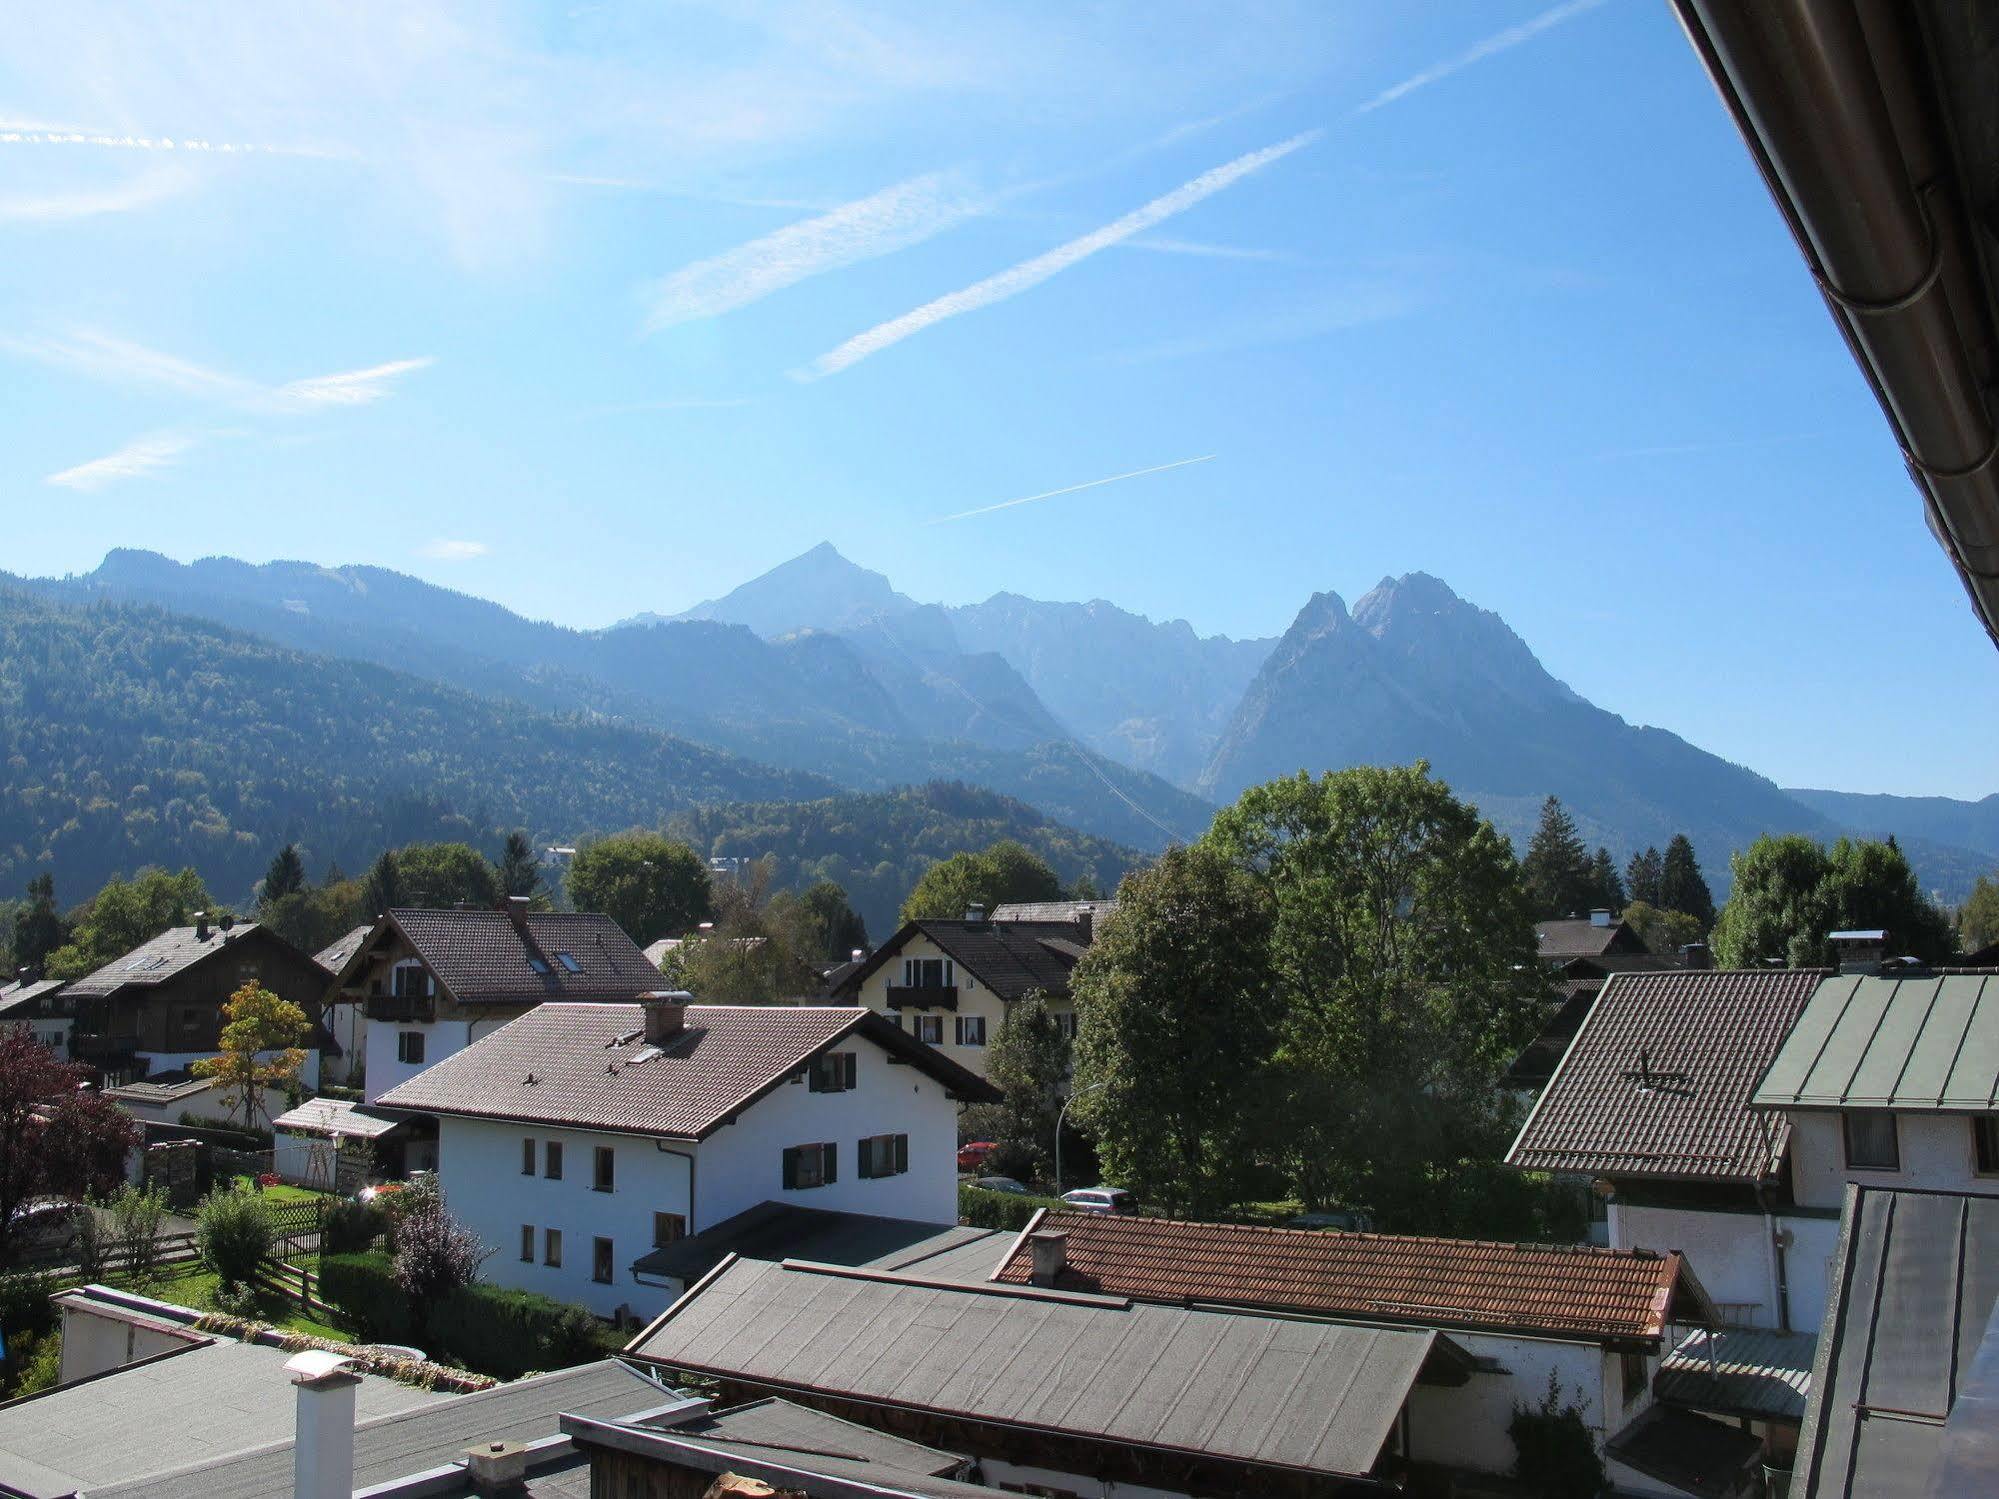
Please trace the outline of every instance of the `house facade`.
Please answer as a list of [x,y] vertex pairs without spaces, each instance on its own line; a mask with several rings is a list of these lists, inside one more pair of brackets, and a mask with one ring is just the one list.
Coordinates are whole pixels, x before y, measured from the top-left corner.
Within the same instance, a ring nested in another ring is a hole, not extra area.
[[97,1068],[112,1085],[177,1072],[219,1053],[223,1005],[244,983],[255,983],[302,1008],[309,1023],[301,1081],[308,1088],[318,1086],[322,1056],[337,1048],[319,1020],[329,974],[313,960],[266,926],[223,918],[212,922],[199,912],[193,925],[170,929],[95,972],[70,983],[63,997],[75,1014],[70,1034],[72,1058]]
[[[364,1076],[366,1057],[366,1008],[361,994],[344,992],[337,983],[330,987],[323,1006],[323,1023],[339,1048],[337,1056],[330,1056],[321,1068],[324,1080],[351,1086]],[[374,928],[373,923],[352,929],[335,942],[314,954],[314,960],[330,975],[339,976]]]
[[33,970],[22,970],[12,983],[0,987],[0,1026],[11,1026],[24,1031],[63,1059],[68,1059],[73,1018],[73,1004],[66,996],[66,985],[61,981],[40,978]]
[[1073,1037],[1075,1020],[1069,982],[1075,966],[1094,940],[1099,903],[1061,903],[1072,914],[1056,920],[1034,918],[994,919],[973,908],[961,919],[921,919],[907,923],[871,955],[839,976],[834,992],[841,999],[867,1007],[970,1070],[985,1076],[987,1050],[1004,1021],[1009,1004],[1032,993],[1041,993]]
[[546,1003],[381,1095],[381,1109],[437,1118],[439,1183],[455,1215],[497,1251],[484,1270],[489,1279],[588,1307],[601,1315],[657,1313],[680,1292],[678,1282],[640,1277],[633,1264],[654,1250],[768,1201],[937,1224],[956,1222],[956,1115],[962,1104],[997,1097],[988,1084],[873,1014],[853,1007],[699,1006],[661,995],[633,1004]]
[[498,909],[398,909],[387,912],[353,948],[330,988],[335,1010],[358,1006],[365,1049],[364,1101],[370,1102],[537,1006],[549,1002],[629,1002],[660,987],[660,973],[610,917],[594,914],[531,911],[525,898],[511,898]]

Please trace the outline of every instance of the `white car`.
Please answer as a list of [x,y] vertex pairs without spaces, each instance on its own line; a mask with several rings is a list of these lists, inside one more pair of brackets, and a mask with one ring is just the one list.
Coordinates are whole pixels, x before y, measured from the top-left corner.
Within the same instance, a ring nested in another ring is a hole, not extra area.
[[1097,1187],[1073,1190],[1063,1194],[1062,1200],[1073,1208],[1082,1211],[1116,1215],[1127,1215],[1138,1213],[1138,1204],[1132,1194],[1122,1189],[1101,1186]]
[[78,1218],[88,1208],[78,1202],[60,1198],[39,1198],[19,1205],[11,1218],[10,1233],[15,1251],[32,1255],[55,1256],[74,1248],[79,1236]]

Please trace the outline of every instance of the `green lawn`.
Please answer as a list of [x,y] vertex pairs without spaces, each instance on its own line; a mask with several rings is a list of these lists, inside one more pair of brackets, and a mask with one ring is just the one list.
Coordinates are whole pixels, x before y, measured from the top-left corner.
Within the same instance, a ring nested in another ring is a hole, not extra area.
[[[217,1276],[197,1262],[170,1267],[144,1288],[144,1293],[161,1300],[205,1311],[221,1310],[216,1304]],[[255,1320],[312,1336],[339,1341],[346,1341],[352,1334],[299,1310],[297,1299],[267,1288],[260,1288],[251,1314]]]
[[253,1177],[245,1175],[234,1178],[234,1184],[241,1190],[259,1190],[264,1199],[274,1204],[287,1204],[333,1198],[337,1195],[287,1183],[282,1183],[258,1189]]

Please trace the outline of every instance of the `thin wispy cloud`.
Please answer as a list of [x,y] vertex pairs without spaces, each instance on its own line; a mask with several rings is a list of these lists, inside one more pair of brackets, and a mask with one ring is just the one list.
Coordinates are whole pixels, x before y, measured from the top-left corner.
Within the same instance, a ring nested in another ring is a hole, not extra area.
[[949,228],[977,211],[979,201],[950,174],[933,173],[915,177],[673,272],[649,288],[647,330],[655,332],[687,322],[716,317],[752,303],[813,276],[906,248]]
[[0,335],[0,350],[112,383],[148,385],[210,400],[240,402],[254,397],[259,389],[254,383],[211,368],[96,331],[84,330],[62,337],[27,337]]
[[467,539],[434,538],[419,549],[419,555],[430,560],[448,562],[463,562],[475,560],[489,556],[491,547],[483,541]]
[[121,182],[108,185],[37,194],[0,195],[0,222],[57,222],[146,209],[181,193],[194,183],[193,175],[177,167],[144,172]]
[[273,402],[282,409],[298,410],[329,406],[348,406],[370,404],[388,394],[391,384],[401,376],[429,367],[434,361],[430,356],[393,361],[364,369],[305,378],[282,385],[273,394]]
[[46,476],[47,484],[83,492],[93,492],[115,482],[151,476],[173,464],[196,443],[191,435],[168,432],[137,438],[109,454]]
[[1290,303],[1275,309],[1238,317],[1187,335],[1103,355],[1107,363],[1132,364],[1231,353],[1254,348],[1305,341],[1403,317],[1421,309],[1425,294],[1407,279],[1385,279],[1378,284],[1355,286],[1302,304]]
[[1365,115],[1451,76],[1479,62],[1524,43],[1548,30],[1600,6],[1605,0],[1570,0],[1523,22],[1485,39],[1465,51],[1420,71],[1382,91],[1360,105],[1352,112],[1356,115]]
[[939,322],[996,304],[1029,289],[1096,254],[1159,225],[1319,138],[1321,131],[1311,130],[1222,164],[1112,222],[1045,253],[860,333],[817,359],[798,378],[820,378],[837,373]]
[[1206,258],[1278,263],[1293,263],[1302,258],[1293,252],[1267,248],[1235,246],[1163,236],[1136,236],[1123,242],[1123,249]]
[[1148,467],[972,509],[934,519],[928,524],[939,524],[966,519],[1125,481],[1211,461],[1219,455],[1209,454]]
[[0,122],[0,145],[35,146],[69,146],[116,150],[221,155],[264,155],[338,160],[350,158],[353,153],[340,149],[313,146],[213,141],[201,137],[121,135],[102,131],[78,131],[38,126],[27,122]]

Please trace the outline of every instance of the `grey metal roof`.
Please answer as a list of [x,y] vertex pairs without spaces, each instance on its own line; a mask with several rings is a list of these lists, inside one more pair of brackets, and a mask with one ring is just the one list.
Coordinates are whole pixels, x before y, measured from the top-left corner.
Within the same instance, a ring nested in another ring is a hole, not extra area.
[[65,988],[64,980],[42,979],[31,983],[23,983],[16,981],[0,987],[0,1018],[4,1018],[17,1009],[30,1006],[44,997],[59,993]]
[[314,954],[314,960],[330,974],[338,976],[374,928],[371,923],[355,927],[333,943]]
[[1463,1351],[1432,1330],[1381,1327],[1142,1303],[1058,1292],[936,1282],[861,1270],[741,1259],[730,1262],[677,1303],[631,1345],[630,1353],[666,1366],[780,1388],[960,1416],[987,1423],[1347,1476],[1369,1475],[1411,1389],[1427,1366],[1461,1367]]
[[[616,1360],[604,1360],[467,1394],[442,1397],[421,1407],[388,1414],[362,1407],[355,1434],[355,1487],[360,1488],[435,1469],[457,1460],[470,1445],[499,1440],[527,1441],[556,1435],[563,1411],[613,1419],[641,1415],[675,1398]],[[276,1499],[292,1494],[293,1463],[292,1422],[294,1392],[283,1375],[272,1376],[284,1403],[283,1433],[254,1445],[245,1440],[209,1449],[209,1462],[157,1472],[136,1482],[90,1491],[90,1499]]]
[[[292,1355],[278,1348],[221,1339],[0,1407],[0,1483],[33,1496],[59,1496],[85,1489],[94,1495],[129,1483],[128,1494],[170,1493],[150,1478],[230,1452],[289,1438],[294,1428],[296,1392],[282,1367]],[[466,1399],[368,1375],[357,1389],[357,1413],[367,1419]],[[284,1491],[290,1492],[290,1462],[286,1458]],[[185,1492],[207,1495],[225,1492],[205,1487]]]
[[227,931],[219,925],[172,927],[68,986],[70,998],[103,997],[127,986],[154,987],[256,934],[288,946],[283,940],[255,922],[237,922]]
[[[847,1266],[898,1264],[961,1245],[964,1234],[1011,1243],[1013,1235],[864,1214],[815,1209],[767,1200],[704,1231],[653,1250],[632,1264],[635,1272],[693,1282],[732,1254],[755,1259],[800,1259]],[[994,1243],[989,1270],[1003,1251]]]
[[1087,912],[1099,921],[1116,913],[1120,904],[1115,898],[1002,903],[996,906],[991,915],[992,921],[1040,921],[1073,922]]
[[1756,1328],[1731,1327],[1695,1331],[1663,1358],[1653,1388],[1659,1400],[1695,1409],[1769,1420],[1801,1422],[1806,1412],[1817,1334]]
[[760,1451],[780,1462],[784,1453],[843,1458],[901,1472],[948,1477],[967,1462],[966,1456],[931,1447],[776,1396],[687,1419],[638,1423],[672,1430],[677,1435]]
[[1970,1367],[1999,1297],[1999,1198],[1955,1193],[1848,1186],[1813,1379],[1812,1396],[1800,1437],[1793,1492],[1829,1498],[1856,1495],[1892,1499],[1928,1495],[1963,1371]]
[[410,1122],[407,1118],[390,1117],[349,1100],[319,1097],[308,1100],[272,1120],[272,1128],[297,1132],[373,1139],[381,1137]]
[[1953,974],[1912,977],[1841,975],[1825,978],[1810,999],[1757,1089],[1753,1101],[1758,1108],[1868,1108],[1987,1112],[1999,1107],[1999,975]]

